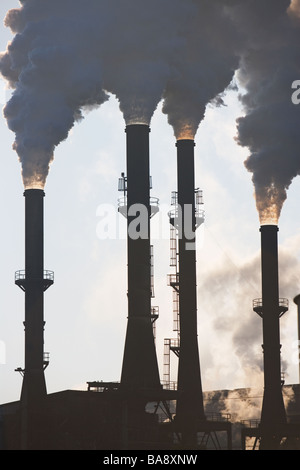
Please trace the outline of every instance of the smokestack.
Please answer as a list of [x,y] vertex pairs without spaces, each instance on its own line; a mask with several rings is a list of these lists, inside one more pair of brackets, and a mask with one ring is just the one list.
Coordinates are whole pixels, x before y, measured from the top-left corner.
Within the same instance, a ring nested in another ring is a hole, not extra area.
[[280,330],[279,321],[280,317],[287,309],[286,305],[281,303],[279,297],[278,264],[278,227],[275,225],[264,225],[260,227],[261,237],[261,259],[262,281],[262,296],[261,313],[263,324],[263,346],[264,368],[264,392],[261,416],[261,430],[262,436],[260,449],[276,449],[280,443],[282,432],[282,428],[286,423],[286,416],[283,399],[281,377],[281,357]]
[[294,298],[294,302],[297,306],[297,318],[298,336],[298,354],[299,372],[299,382],[300,380],[300,294],[299,294]]
[[155,389],[161,388],[153,333],[151,313],[151,283],[150,246],[150,185],[149,162],[149,125],[135,124],[126,126],[127,154],[127,224],[128,230],[127,239],[128,261],[128,320],[121,378],[121,387],[134,390]]
[[31,418],[37,411],[41,402],[47,393],[44,372],[46,364],[44,356],[44,292],[53,282],[53,273],[49,271],[44,272],[44,248],[43,205],[44,191],[39,189],[28,189],[24,191],[25,201],[25,271],[17,271],[15,282],[25,293],[25,369],[22,371],[23,377],[21,396],[21,402],[24,420],[23,425],[26,429],[26,438],[25,447],[29,449],[32,442],[31,427]]
[[180,349],[178,369],[178,389],[179,393],[177,402],[176,419],[184,431],[183,435],[190,441],[196,437],[196,426],[199,421],[205,420],[201,379],[197,331],[197,298],[195,230],[195,203],[194,150],[195,144],[193,140],[177,140],[177,151],[178,204],[181,215],[181,229],[179,235],[179,301],[180,323]]

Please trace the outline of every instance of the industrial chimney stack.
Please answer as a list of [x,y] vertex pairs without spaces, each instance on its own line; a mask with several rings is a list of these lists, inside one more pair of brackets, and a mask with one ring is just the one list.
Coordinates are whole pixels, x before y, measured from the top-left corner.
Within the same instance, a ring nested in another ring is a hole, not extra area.
[[272,450],[277,449],[284,434],[284,427],[287,421],[282,392],[281,362],[280,325],[280,318],[288,309],[288,303],[286,299],[279,299],[278,262],[278,227],[275,225],[265,225],[260,227],[261,237],[261,262],[262,284],[262,299],[254,301],[254,310],[262,317],[263,329],[263,347],[264,369],[264,392],[262,408],[260,429],[261,433],[261,444],[259,448]]
[[121,378],[121,388],[138,392],[142,390],[156,390],[161,389],[154,339],[151,314],[151,269],[150,256],[151,252],[150,237],[150,219],[151,215],[150,198],[149,145],[149,125],[127,125],[126,130],[127,152],[127,222],[128,284],[128,320]]
[[197,295],[195,229],[196,231],[195,199],[194,152],[195,144],[193,140],[177,140],[177,162],[178,208],[180,212],[181,224],[179,231],[179,301],[180,323],[180,348],[178,368],[178,395],[176,413],[176,420],[183,432],[183,439],[190,443],[196,438],[197,426],[205,420],[198,345],[197,326]]
[[43,207],[44,191],[39,189],[29,189],[24,191],[25,201],[25,271],[16,271],[15,283],[25,292],[25,369],[16,369],[22,373],[23,379],[21,398],[23,437],[24,448],[30,448],[32,440],[31,430],[36,428],[36,424],[33,424],[33,416],[37,417],[37,411],[42,401],[47,395],[44,371],[49,359],[45,357],[44,350],[44,292],[53,282],[53,272],[44,270],[44,222]]

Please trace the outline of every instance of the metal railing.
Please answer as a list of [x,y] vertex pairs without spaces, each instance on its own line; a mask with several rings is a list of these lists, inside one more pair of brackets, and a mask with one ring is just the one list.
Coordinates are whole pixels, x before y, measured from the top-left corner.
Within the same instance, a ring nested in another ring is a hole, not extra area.
[[168,286],[174,286],[179,284],[179,273],[174,273],[176,274],[168,274],[167,277]]
[[[253,300],[253,309],[258,308],[262,308],[263,306],[263,302],[262,298],[257,298]],[[288,308],[289,306],[289,300],[286,298],[279,298],[279,307]]]
[[176,391],[177,389],[177,382],[175,381],[162,381],[161,384],[163,387],[163,389],[168,390]]
[[43,355],[43,360],[44,370],[48,367],[50,360],[50,353],[48,352],[44,352]]
[[[149,202],[150,214],[150,218],[152,218],[159,210],[159,198],[154,197],[150,197]],[[118,212],[120,212],[123,216],[127,218],[127,197],[125,196],[118,199]]]
[[[15,281],[22,281],[26,280],[26,271],[24,270],[20,270],[15,272]],[[44,270],[43,273],[43,280],[55,281],[54,280],[54,272],[49,270]]]
[[258,428],[260,424],[260,420],[258,419],[250,419],[248,420],[243,420],[242,419],[241,424],[247,428]]
[[205,415],[208,421],[217,422],[224,421],[228,422],[231,421],[231,414],[227,413],[221,413],[211,412],[207,412],[209,413],[205,413]]
[[[123,207],[127,206],[127,198],[125,195],[124,197],[118,198],[118,207]],[[150,206],[159,206],[159,198],[155,197],[151,197],[150,196],[149,201]]]
[[[180,207],[178,206],[174,207],[176,208],[170,210],[168,213],[169,220],[170,219],[178,219],[179,217],[182,218],[182,212]],[[205,211],[196,207],[195,208],[195,216],[198,218],[205,218]]]
[[204,204],[203,197],[203,190],[197,189],[195,190],[196,198],[196,205]]

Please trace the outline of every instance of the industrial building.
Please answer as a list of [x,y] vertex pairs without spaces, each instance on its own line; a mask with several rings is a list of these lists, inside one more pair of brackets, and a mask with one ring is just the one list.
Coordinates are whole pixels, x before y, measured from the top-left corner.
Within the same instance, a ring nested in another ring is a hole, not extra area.
[[[257,403],[257,421],[247,422],[247,416],[235,416],[231,409],[232,400],[240,400],[241,404],[253,399],[251,390],[203,392],[202,386],[197,334],[196,229],[204,221],[204,212],[200,209],[202,194],[195,186],[194,159],[194,140],[177,140],[177,190],[174,194],[174,211],[170,211],[171,241],[171,255],[176,272],[169,277],[169,284],[174,291],[176,339],[165,339],[166,359],[172,352],[178,356],[178,374],[177,387],[171,387],[167,368],[164,372],[164,381],[160,377],[154,337],[154,326],[158,316],[151,303],[151,272],[152,262],[150,221],[157,208],[150,196],[151,180],[149,169],[149,125],[137,124],[126,127],[126,174],[122,175],[119,188],[124,194],[123,204],[118,208],[127,220],[128,319],[120,383],[102,382],[88,382],[86,391],[67,390],[51,394],[47,393],[45,374],[48,361],[44,351],[44,294],[54,281],[54,273],[44,269],[43,222],[44,217],[43,208],[44,191],[40,189],[26,189],[24,193],[25,201],[25,271],[16,271],[15,284],[25,292],[25,367],[19,370],[23,377],[20,401],[0,405],[0,443],[2,449],[36,450],[41,449],[115,450],[190,449],[220,449],[224,450],[256,448],[275,450],[292,446],[298,448],[300,432],[299,386],[285,386],[281,379],[279,318],[289,309],[287,301],[278,297],[278,268],[277,225],[261,226],[261,246],[262,298],[254,301],[253,308],[263,321],[264,390],[255,395]],[[139,224],[140,236],[133,236],[131,229],[138,215],[145,218]],[[287,406],[284,401],[284,395],[292,391],[294,399]]]

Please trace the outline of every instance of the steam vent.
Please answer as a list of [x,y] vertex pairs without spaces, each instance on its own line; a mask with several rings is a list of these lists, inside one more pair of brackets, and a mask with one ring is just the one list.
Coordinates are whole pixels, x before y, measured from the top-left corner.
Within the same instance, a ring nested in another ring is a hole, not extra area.
[[300,450],[300,239],[295,202],[289,189],[295,177],[300,175],[300,54],[300,0],[151,0],[106,1],[102,0],[7,0],[0,4],[15,4],[2,20],[0,39],[8,38],[0,56],[3,115],[1,134],[3,170],[0,174],[1,213],[0,382],[0,450],[86,450],[98,464],[124,465],[149,464],[147,457],[159,457],[150,464],[201,464],[200,451]]

